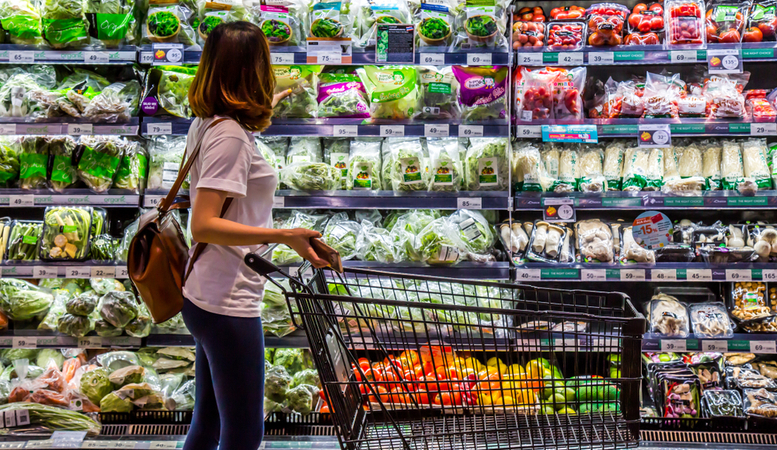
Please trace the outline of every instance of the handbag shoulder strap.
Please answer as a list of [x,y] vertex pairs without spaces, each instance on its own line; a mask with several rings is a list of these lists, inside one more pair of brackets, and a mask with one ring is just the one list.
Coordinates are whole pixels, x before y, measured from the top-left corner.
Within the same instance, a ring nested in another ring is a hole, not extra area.
[[187,159],[185,152],[182,161],[182,165],[177,177],[172,187],[167,195],[159,204],[157,208],[160,213],[167,213],[171,208],[179,190],[183,183],[198,155],[201,149],[204,136],[207,132],[215,126],[227,120],[226,118],[219,118],[211,122],[201,134],[194,149]]

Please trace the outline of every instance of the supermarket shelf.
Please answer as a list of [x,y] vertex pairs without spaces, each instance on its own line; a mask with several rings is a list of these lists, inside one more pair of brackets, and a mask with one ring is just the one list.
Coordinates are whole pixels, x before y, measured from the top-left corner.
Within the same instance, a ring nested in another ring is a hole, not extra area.
[[372,191],[313,191],[309,192],[285,190],[276,191],[274,203],[274,208],[287,208],[291,209],[308,208],[357,209],[414,209],[418,208],[433,209],[458,209],[463,208],[470,209],[501,210],[508,209],[509,193],[505,191],[464,191],[456,193],[420,191],[416,192]]
[[712,282],[735,281],[777,281],[777,265],[766,263],[746,263],[718,264],[696,263],[658,263],[654,265],[642,264],[619,265],[597,264],[552,264],[527,262],[516,267],[516,282],[529,282],[561,281],[574,282],[584,281],[589,282],[643,282],[647,281],[660,282]]
[[124,279],[128,278],[127,270],[127,266],[101,262],[68,262],[34,261],[35,262],[11,264],[7,262],[1,265],[0,268],[3,277],[12,277],[32,279],[55,278],[77,278],[81,279],[90,278],[111,278]]
[[581,121],[538,120],[530,122],[523,122],[517,121],[515,127],[515,136],[525,138],[542,138],[542,131],[543,125],[596,125],[598,138],[637,138],[640,124],[653,125],[668,123],[673,137],[692,137],[715,136],[729,137],[772,136],[777,135],[777,128],[770,123],[753,123],[739,119],[723,120],[709,120],[702,118],[683,118],[681,119],[585,119]]
[[697,351],[730,352],[747,352],[759,354],[777,354],[775,347],[777,343],[777,333],[735,333],[731,338],[717,337],[698,339],[694,337],[686,339],[652,337],[647,334],[642,341],[642,351],[669,351],[674,352]]
[[113,189],[104,194],[96,194],[87,189],[69,189],[62,194],[43,189],[36,190],[0,189],[0,207],[27,207],[61,205],[95,206],[110,207],[138,207],[140,203],[140,196],[132,191]]
[[123,136],[138,135],[140,127],[140,121],[138,117],[132,117],[129,122],[112,124],[100,123],[94,123],[80,119],[70,118],[54,118],[41,121],[30,122],[23,118],[0,118],[0,134],[9,135],[69,135],[73,136],[82,135],[119,135]]
[[[508,137],[510,128],[506,121],[471,124],[464,124],[440,121],[400,121],[348,119],[277,119],[261,134],[268,136],[317,136],[328,137],[387,136],[470,137],[482,136],[487,137]],[[141,134],[145,136],[162,135],[187,135],[192,120],[172,117],[147,117],[142,120]]]
[[510,267],[508,262],[474,263],[476,262],[464,261],[452,266],[430,266],[419,263],[403,262],[405,263],[386,264],[378,262],[362,261],[343,261],[344,267],[370,269],[378,271],[419,275],[433,276],[458,279],[508,280],[510,277]]
[[114,49],[101,49],[63,50],[44,49],[34,46],[7,44],[0,44],[0,63],[25,64],[37,64],[41,63],[52,64],[88,64],[92,65],[115,64],[129,64],[137,62],[137,48],[133,46],[124,46]]
[[[510,65],[512,54],[506,50],[499,52],[473,49],[452,52],[448,51],[436,51],[420,52],[403,54],[403,59],[414,64],[453,65]],[[283,65],[294,64],[302,65],[307,64],[321,64],[334,65],[330,62],[324,63],[319,61],[316,52],[308,52],[305,47],[279,47],[272,49],[271,57],[273,64]],[[352,52],[350,63],[344,55],[341,65],[355,65],[376,64],[375,50],[360,51],[355,48]],[[202,52],[198,50],[184,50],[184,64],[198,64],[201,57]],[[140,63],[145,64],[153,64],[153,54],[150,46],[144,46],[140,51]]]
[[696,196],[677,196],[669,195],[656,191],[647,191],[632,193],[628,192],[614,191],[602,193],[584,193],[578,192],[563,194],[531,192],[521,192],[516,194],[513,204],[513,210],[542,210],[546,198],[573,198],[576,209],[595,210],[642,210],[660,208],[665,210],[680,209],[712,209],[716,210],[727,209],[772,209],[777,207],[777,191],[759,191],[755,196],[744,196],[735,191],[706,191]]
[[[144,341],[144,346],[155,347],[164,347],[179,346],[190,347],[195,345],[193,337],[187,334],[150,334]],[[289,335],[282,337],[278,337],[270,335],[265,335],[265,346],[272,348],[307,348],[309,344],[305,332],[301,330],[296,330]]]
[[623,46],[592,48],[588,47],[578,51],[568,52],[551,51],[547,48],[531,49],[522,49],[517,52],[515,59],[518,65],[530,66],[539,65],[558,65],[562,66],[595,65],[609,65],[682,64],[707,63],[707,50],[737,49],[744,62],[761,62],[777,60],[775,54],[776,42],[760,42],[758,43],[723,44],[708,44],[706,49],[690,49],[684,48],[670,49],[663,45],[635,46]]
[[[139,434],[120,436],[103,436],[85,439],[80,448],[91,449],[171,449],[182,448],[185,440],[185,435],[173,435],[167,434],[151,435]],[[261,448],[269,450],[274,449],[297,450],[337,450],[341,448],[336,437],[328,433],[324,435],[265,436],[262,442]],[[61,445],[55,445],[54,440],[49,437],[21,437],[5,436],[0,439],[0,449],[13,449],[32,448],[44,450],[59,448],[68,448]],[[163,427],[151,426],[161,433],[165,432]],[[137,426],[133,428],[143,429],[147,427]],[[170,426],[169,428],[178,431],[176,427]],[[183,428],[188,430],[188,424]]]

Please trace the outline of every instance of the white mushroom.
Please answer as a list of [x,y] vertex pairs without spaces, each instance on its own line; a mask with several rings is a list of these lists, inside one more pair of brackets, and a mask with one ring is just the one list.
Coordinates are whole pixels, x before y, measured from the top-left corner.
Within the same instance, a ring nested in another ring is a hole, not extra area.
[[561,243],[562,234],[564,233],[564,229],[559,227],[555,225],[548,225],[547,237],[545,247],[545,252],[548,257],[554,258],[558,255],[559,251],[559,247]]
[[512,246],[513,245],[517,245],[520,250],[523,251],[528,243],[529,237],[521,226],[520,223],[514,222],[512,225],[512,230],[513,238],[518,242],[513,242]]
[[759,257],[759,261],[763,262],[767,261],[772,248],[765,240],[760,240],[754,244],[754,250]]
[[541,254],[545,246],[546,241],[548,232],[548,222],[538,222],[535,229],[534,234],[534,239],[532,245],[532,250],[537,254]]

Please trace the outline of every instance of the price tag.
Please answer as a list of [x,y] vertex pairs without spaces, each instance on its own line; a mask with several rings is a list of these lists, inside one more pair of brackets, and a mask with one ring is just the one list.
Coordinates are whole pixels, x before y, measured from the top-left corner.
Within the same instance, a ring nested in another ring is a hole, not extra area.
[[44,449],[53,448],[53,439],[45,439],[43,440],[38,440],[28,441],[26,446],[23,448],[30,449]]
[[147,196],[145,197],[144,198],[144,206],[147,208],[156,207],[160,204],[163,199],[163,197],[159,196]]
[[48,278],[56,278],[58,275],[58,267],[42,266],[34,266],[33,269],[33,278],[41,279]]
[[26,441],[18,441],[16,442],[4,442],[0,443],[0,449],[8,449],[25,448]]
[[273,208],[285,208],[285,197],[278,196],[274,196],[273,199]]
[[14,207],[29,207],[34,206],[34,195],[9,195],[9,206]]
[[576,212],[574,206],[574,199],[568,197],[558,198],[553,197],[543,199],[543,220],[551,222],[574,222],[576,219]]
[[342,64],[342,53],[334,52],[319,52],[316,56],[317,64]]
[[614,52],[589,52],[588,55],[588,61],[589,65],[597,65],[614,64]]
[[556,338],[558,339],[554,339],[554,346],[556,351],[575,351],[579,348],[579,343],[577,339],[573,338],[560,339]]
[[752,274],[750,269],[726,269],[726,281],[752,281]]
[[78,338],[77,342],[78,348],[87,349],[98,349],[102,347],[102,338],[98,336],[88,336],[84,337]]
[[9,63],[34,63],[35,58],[34,57],[34,51],[9,51]]
[[582,52],[560,52],[558,55],[558,65],[583,65],[584,61],[584,57]]
[[702,351],[709,352],[728,352],[728,344],[726,340],[702,340]]
[[83,443],[82,448],[114,448],[113,445],[114,441],[87,441]]
[[484,136],[484,129],[482,125],[460,125],[458,131],[459,137],[480,137]]
[[743,73],[743,67],[742,60],[739,49],[711,49],[707,51],[708,73]]
[[518,282],[541,281],[541,269],[518,269],[517,272],[516,278]]
[[467,53],[467,65],[492,65],[492,53]]
[[51,437],[52,443],[51,448],[80,448],[86,436],[86,432],[72,431],[55,431]]
[[477,210],[482,209],[482,198],[478,197],[467,197],[463,198],[457,198],[457,209],[470,209]]
[[645,281],[645,269],[620,269],[620,277],[621,281]]
[[686,352],[686,340],[661,340],[661,351],[682,352]]
[[106,52],[84,52],[84,62],[91,64],[105,64],[109,63],[109,54]]
[[119,449],[135,449],[138,443],[137,441],[114,441],[112,447],[110,448]]
[[93,124],[81,123],[83,124],[67,124],[67,134],[75,136],[76,135],[90,135],[94,134],[93,128]]
[[173,441],[152,441],[151,443],[150,441],[149,449],[173,449],[177,448],[177,442]]
[[676,273],[676,269],[651,269],[651,279],[654,281],[676,281],[677,279]]
[[777,341],[750,341],[750,353],[777,353]]
[[519,53],[518,55],[519,65],[543,65],[543,53],[538,52],[536,53]]
[[405,135],[405,129],[404,125],[380,125],[380,137],[401,137]]
[[147,126],[147,135],[168,135],[172,134],[172,123],[148,123]]
[[65,275],[66,278],[70,278],[83,279],[91,277],[91,267],[75,266],[67,267],[66,266]]
[[516,137],[521,138],[542,138],[542,130],[541,126],[527,126],[517,125],[516,128]]
[[275,65],[289,65],[294,64],[294,53],[271,53],[271,63]]
[[179,43],[153,43],[152,45],[153,65],[179,65],[183,64],[184,56],[184,51],[183,44]]
[[116,269],[116,277],[114,278],[120,279],[124,279],[128,278],[128,270],[126,266],[117,266]]
[[750,123],[750,136],[756,136],[773,135],[777,134],[777,123]]
[[685,50],[683,51],[670,51],[670,56],[671,62],[676,63],[680,63],[697,62],[697,50]]
[[762,272],[762,280],[765,281],[777,281],[777,270],[773,269],[763,269]]
[[116,267],[112,266],[101,266],[99,267],[92,267],[90,274],[91,278],[116,278]]
[[0,135],[15,135],[17,134],[16,129],[16,124],[0,124]]
[[687,269],[686,272],[687,281],[713,281],[712,273],[711,269]]
[[445,53],[420,53],[420,63],[426,65],[432,65],[439,66],[445,64]]
[[333,125],[333,137],[354,137],[358,136],[358,125]]
[[671,146],[671,132],[669,124],[653,125],[641,125],[638,126],[638,146],[645,148],[665,148]]
[[14,336],[12,339],[12,348],[33,349],[37,348],[37,338],[32,336]]
[[449,137],[449,124],[424,124],[424,133],[426,137]]
[[143,64],[152,64],[154,60],[153,53],[154,52],[141,52],[140,57],[140,63]]
[[606,270],[600,269],[581,269],[581,281],[606,281]]

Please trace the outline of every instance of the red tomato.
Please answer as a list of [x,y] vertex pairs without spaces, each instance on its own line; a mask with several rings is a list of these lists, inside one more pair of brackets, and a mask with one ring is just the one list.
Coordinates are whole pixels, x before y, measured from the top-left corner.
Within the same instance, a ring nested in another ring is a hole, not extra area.
[[366,378],[362,379],[361,374],[357,371],[355,374],[357,381],[363,381],[365,380],[371,382],[380,381],[382,374],[380,370],[372,368],[374,369],[368,369],[364,371],[364,377]]
[[663,17],[659,16],[655,16],[650,19],[650,26],[651,30],[661,30],[664,26],[664,22]]
[[[377,393],[381,400],[385,401],[384,396],[387,392],[387,390],[382,386],[374,386],[374,392]],[[369,398],[370,402],[378,402],[378,398],[374,395],[372,393],[373,391],[367,391],[370,392]]]
[[420,405],[427,405],[430,403],[429,394],[425,391],[418,390],[413,394],[412,394],[415,398],[416,402]]
[[432,392],[436,392],[439,390],[439,386],[437,378],[433,375],[427,375],[419,378],[419,388],[431,393]]
[[444,392],[439,394],[441,403],[446,406],[455,405],[461,405],[461,393],[457,391],[453,392]]
[[432,402],[433,405],[441,405],[440,394],[435,394],[437,395],[434,395]]
[[390,391],[389,397],[389,402],[392,403],[400,404],[404,405],[408,405],[410,402],[406,394],[402,388],[395,388]]
[[628,21],[629,25],[633,28],[637,28],[640,22],[642,17],[640,14],[634,13],[629,16]]
[[763,34],[759,28],[755,27],[749,27],[745,32],[743,38],[743,42],[761,42],[763,39]]
[[640,32],[648,32],[652,29],[650,20],[643,20],[645,19],[641,20],[637,28]]
[[522,21],[531,21],[533,18],[533,14],[531,13],[528,13],[521,15],[521,17],[520,17]]
[[544,15],[536,15],[536,13],[532,19],[533,22],[545,22],[546,19]]
[[370,364],[369,360],[366,358],[359,358],[358,363],[359,361],[359,365],[362,369],[364,371],[368,370],[371,367]]
[[648,8],[646,4],[642,3],[639,3],[634,6],[633,11],[635,13],[640,13],[647,10]]
[[650,11],[654,11],[659,14],[662,14],[663,12],[663,8],[660,4],[656,3],[652,3],[648,9]]
[[388,371],[383,374],[383,377],[381,381],[388,391],[390,391],[402,385],[397,382],[401,381],[401,377],[392,371]]
[[720,38],[720,42],[725,43],[736,43],[740,42],[741,38],[739,31],[732,29],[721,33]]
[[562,9],[558,8],[553,8],[550,12],[551,19],[552,18],[557,18],[558,14],[562,12]]
[[533,14],[538,15],[544,15],[544,12],[542,8],[538,6],[535,6],[532,10]]
[[323,405],[320,410],[319,412],[323,414],[325,414],[330,413],[330,409],[328,405]]

